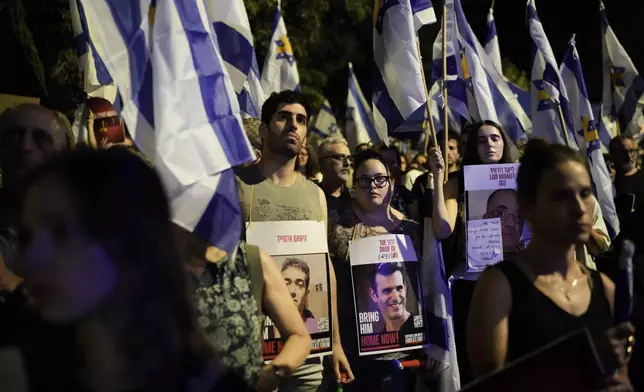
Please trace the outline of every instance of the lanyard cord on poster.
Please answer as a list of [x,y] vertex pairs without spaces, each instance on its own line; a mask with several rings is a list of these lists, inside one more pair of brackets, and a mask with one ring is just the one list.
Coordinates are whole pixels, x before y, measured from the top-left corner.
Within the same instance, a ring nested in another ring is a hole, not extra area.
[[[249,202],[249,219],[248,226],[249,228],[252,222],[253,204],[254,185],[251,185],[250,189]],[[319,208],[314,207],[314,209],[316,214],[317,220],[319,223],[321,220]],[[306,188],[308,187],[304,186],[305,189],[308,197],[310,198],[311,196],[310,191]],[[296,179],[296,183],[298,181],[300,177],[299,176],[297,181]]]

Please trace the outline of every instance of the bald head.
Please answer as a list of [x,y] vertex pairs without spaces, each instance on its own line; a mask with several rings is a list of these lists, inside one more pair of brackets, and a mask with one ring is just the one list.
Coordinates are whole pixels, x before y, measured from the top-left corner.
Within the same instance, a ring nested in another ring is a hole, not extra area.
[[68,143],[66,131],[53,111],[37,104],[23,104],[7,110],[0,115],[0,164],[3,169],[3,178],[9,181],[21,181],[29,171],[41,164],[53,154],[68,147]]
[[517,192],[512,189],[502,189],[494,192],[488,197],[485,219],[496,218],[500,218],[501,222],[504,252],[512,252],[517,250],[520,244],[522,229],[522,221],[519,215],[519,211],[517,199]]

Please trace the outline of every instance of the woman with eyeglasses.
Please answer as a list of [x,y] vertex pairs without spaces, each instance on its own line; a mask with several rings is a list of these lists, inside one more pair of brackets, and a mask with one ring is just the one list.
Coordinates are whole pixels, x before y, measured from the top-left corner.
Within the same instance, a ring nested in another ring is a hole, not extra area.
[[346,202],[341,209],[329,213],[329,250],[336,274],[339,301],[338,312],[339,321],[342,326],[341,335],[343,345],[356,379],[344,387],[344,391],[414,391],[419,381],[419,372],[412,370],[399,370],[396,366],[396,360],[423,356],[421,352],[395,353],[382,356],[359,357],[358,352],[355,310],[354,306],[351,273],[349,258],[349,246],[351,241],[360,238],[390,234],[401,234],[408,235],[412,242],[420,260],[422,243],[419,224],[405,217],[403,213],[391,207],[393,184],[391,173],[382,156],[377,151],[365,150],[355,155],[353,180],[354,186],[354,200]]

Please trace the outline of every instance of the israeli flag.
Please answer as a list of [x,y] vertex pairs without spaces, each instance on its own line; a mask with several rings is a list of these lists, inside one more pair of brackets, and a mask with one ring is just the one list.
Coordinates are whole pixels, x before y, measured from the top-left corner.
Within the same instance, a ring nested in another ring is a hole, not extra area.
[[495,122],[501,124],[509,139],[518,144],[522,140],[527,140],[526,133],[532,129],[532,124],[526,113],[493,61],[487,54],[473,32],[464,14],[460,0],[447,0],[446,4],[453,1],[456,18],[460,44],[462,48],[469,75],[468,83],[473,92],[476,107],[469,105],[472,117]]
[[618,40],[609,23],[603,2],[599,1],[603,32],[602,48],[603,60],[603,96],[602,111],[604,116],[610,116],[611,120],[618,122],[619,128],[618,133],[623,133],[627,135],[633,135],[639,132],[644,122],[643,110],[644,106],[644,82],[624,48]]
[[346,123],[345,125],[347,140],[352,151],[359,145],[365,143],[371,143],[375,144],[382,143],[388,144],[388,138],[386,134],[382,134],[376,130],[374,123],[373,114],[367,100],[365,98],[354,74],[352,64],[349,62],[348,91],[346,105]]
[[216,39],[203,2],[199,0],[177,0],[158,2],[155,9],[150,0],[124,2],[116,0],[81,0],[90,21],[89,36],[118,87],[123,100],[122,115],[137,145],[147,157],[151,159],[164,182],[170,200],[174,222],[221,248],[231,252],[240,238],[241,224],[239,205],[232,167],[253,159],[252,149],[242,128],[236,95],[216,45]]
[[542,138],[554,143],[567,145],[560,117],[563,117],[570,148],[578,149],[578,147],[566,92],[566,86],[563,85],[556,61],[542,25],[538,17],[534,0],[528,0],[527,9],[529,28],[532,39],[533,63],[531,81],[533,136]]
[[454,1],[446,1],[447,12],[446,25],[446,81],[442,80],[443,76],[442,45],[443,37],[442,26],[432,47],[432,70],[431,86],[429,94],[432,101],[431,112],[436,124],[436,129],[444,129],[444,118],[443,111],[445,100],[442,87],[444,82],[447,91],[447,97],[449,129],[460,132],[461,124],[471,120],[469,105],[473,98],[472,94],[468,91],[468,85],[466,79],[470,79],[466,64],[461,57],[461,47],[458,41],[458,30],[454,10]]
[[323,105],[314,120],[313,130],[316,134],[322,138],[326,138],[340,134],[340,130],[334,113],[328,100],[326,98]]
[[300,86],[300,80],[292,46],[288,36],[284,21],[281,14],[280,0],[278,0],[277,5],[269,49],[265,59],[261,77],[261,85],[266,96],[270,96],[274,92],[280,92],[286,90],[299,90]]
[[594,193],[598,201],[611,238],[619,234],[620,229],[619,222],[614,202],[614,192],[611,178],[602,154],[598,128],[588,96],[580,59],[575,44],[573,35],[560,69],[561,76],[568,95],[574,128],[580,145],[585,152],[592,180]]
[[70,7],[72,26],[76,52],[79,62],[79,68],[84,90],[90,97],[100,97],[114,103],[117,95],[117,90],[109,73],[102,60],[98,54],[94,44],[89,40],[88,33],[88,21],[82,3],[78,0],[70,0]]
[[372,84],[373,93],[372,97],[375,127],[381,132],[389,134],[407,131],[421,131],[425,113],[426,96],[418,50],[417,30],[423,25],[436,22],[430,0],[376,0],[374,7],[374,34],[373,38],[374,68]]
[[258,65],[255,53],[254,42],[246,9],[242,0],[206,0],[210,18],[213,24],[219,46],[219,50],[236,93],[241,112],[243,118],[261,118],[261,107],[264,101],[263,91],[261,86]]
[[486,53],[489,57],[496,68],[502,75],[502,66],[500,50],[498,38],[495,21],[494,19],[493,8],[490,8],[487,17],[487,35],[485,41],[484,49]]

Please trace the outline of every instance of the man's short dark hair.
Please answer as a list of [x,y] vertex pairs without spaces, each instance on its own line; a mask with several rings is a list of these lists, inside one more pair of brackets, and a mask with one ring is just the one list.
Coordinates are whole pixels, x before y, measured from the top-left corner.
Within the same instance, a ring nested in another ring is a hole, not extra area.
[[370,285],[371,283],[371,288],[378,296],[376,281],[376,276],[379,274],[385,276],[390,276],[399,271],[402,275],[404,281],[405,272],[405,268],[403,263],[399,262],[391,262],[387,263],[383,263],[375,264],[372,271]]
[[262,107],[261,120],[263,124],[268,125],[270,122],[272,117],[278,109],[281,104],[293,104],[297,103],[302,105],[306,111],[307,119],[309,119],[311,115],[311,110],[309,105],[304,96],[300,92],[291,90],[285,90],[278,93],[272,93],[268,99],[264,103]]
[[[461,141],[461,137],[457,132],[449,130],[447,134],[448,136],[448,141],[451,140],[455,140],[459,146]],[[443,141],[444,143],[444,132],[441,132],[441,133],[437,135],[437,140],[441,145]]]
[[310,277],[310,271],[309,267],[307,263],[299,259],[295,258],[287,258],[283,264],[281,269],[281,273],[282,272],[289,268],[293,268],[297,269],[301,271],[305,274],[305,280],[306,288],[309,289]]
[[619,148],[621,148],[625,140],[629,139],[634,141],[633,139],[627,136],[622,135],[618,135],[612,139],[609,144],[609,151],[612,155]]

